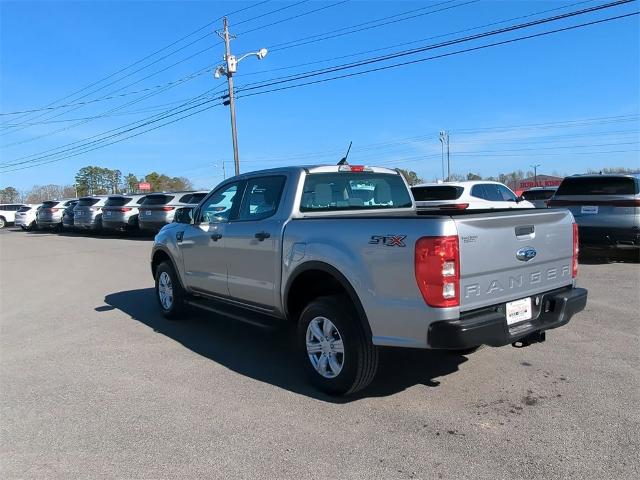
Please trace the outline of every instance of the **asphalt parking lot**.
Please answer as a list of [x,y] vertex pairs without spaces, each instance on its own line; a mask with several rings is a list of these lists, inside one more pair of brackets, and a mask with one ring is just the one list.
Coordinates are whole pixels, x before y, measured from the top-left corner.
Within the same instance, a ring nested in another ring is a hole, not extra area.
[[502,478],[640,478],[639,294],[640,268],[637,264],[586,264],[580,266],[579,283],[590,290],[589,306],[566,327],[548,333],[546,342],[526,348],[486,348],[468,356],[433,352],[384,350],[380,373],[372,386],[355,399],[328,398],[306,385],[291,350],[287,331],[261,329],[204,313],[176,323],[163,319],[156,306],[148,262],[151,239],[30,232],[8,229],[0,232],[0,387],[1,434],[0,477],[8,479],[39,478],[125,478],[130,479],[235,478],[422,478],[427,479]]

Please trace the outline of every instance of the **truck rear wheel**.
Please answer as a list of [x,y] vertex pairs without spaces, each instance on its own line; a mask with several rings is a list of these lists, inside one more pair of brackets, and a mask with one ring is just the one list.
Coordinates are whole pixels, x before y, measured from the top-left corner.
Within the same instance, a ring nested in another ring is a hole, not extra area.
[[349,299],[339,294],[318,298],[309,303],[301,314],[298,329],[298,341],[303,364],[310,380],[320,390],[333,395],[351,394],[363,389],[370,384],[376,374],[378,362],[378,351],[366,334],[356,311],[352,308]]
[[155,278],[155,283],[156,297],[163,315],[167,318],[172,319],[177,319],[185,312],[186,306],[184,300],[185,293],[174,269],[172,264],[168,261],[163,261],[157,268]]

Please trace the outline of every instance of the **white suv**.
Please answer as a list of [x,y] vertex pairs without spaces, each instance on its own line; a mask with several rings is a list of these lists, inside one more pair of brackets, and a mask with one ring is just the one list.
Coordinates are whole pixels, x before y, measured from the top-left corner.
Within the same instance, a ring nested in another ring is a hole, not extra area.
[[2,228],[9,224],[11,224],[15,222],[16,213],[20,208],[24,206],[24,204],[0,204],[0,228]]
[[463,182],[427,183],[410,187],[418,210],[429,210],[433,209],[446,210],[491,209],[536,208],[531,203],[518,196],[502,183],[489,181],[465,181]]

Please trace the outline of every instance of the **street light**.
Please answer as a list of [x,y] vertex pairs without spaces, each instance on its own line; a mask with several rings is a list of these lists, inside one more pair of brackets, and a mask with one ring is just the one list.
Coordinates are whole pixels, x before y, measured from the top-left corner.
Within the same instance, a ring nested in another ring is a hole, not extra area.
[[247,57],[254,56],[261,60],[265,58],[268,53],[267,48],[262,48],[256,52],[250,52],[240,56],[239,58],[231,54],[230,45],[230,37],[227,18],[223,18],[223,31],[217,33],[225,42],[225,54],[223,58],[225,63],[216,67],[214,71],[214,77],[217,79],[224,75],[227,77],[228,85],[228,100],[230,108],[232,136],[234,156],[235,175],[239,175],[240,171],[239,162],[238,146],[236,122],[233,75],[237,70],[237,64]]

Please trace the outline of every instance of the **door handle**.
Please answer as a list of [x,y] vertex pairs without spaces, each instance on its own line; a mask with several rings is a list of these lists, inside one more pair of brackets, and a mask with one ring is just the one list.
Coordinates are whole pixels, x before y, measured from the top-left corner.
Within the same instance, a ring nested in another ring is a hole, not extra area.
[[221,239],[222,237],[222,235],[218,233],[216,233],[211,235],[211,239],[214,241],[217,241]]
[[265,239],[270,238],[270,233],[263,231],[255,234],[255,238],[259,239],[260,241],[264,241]]

